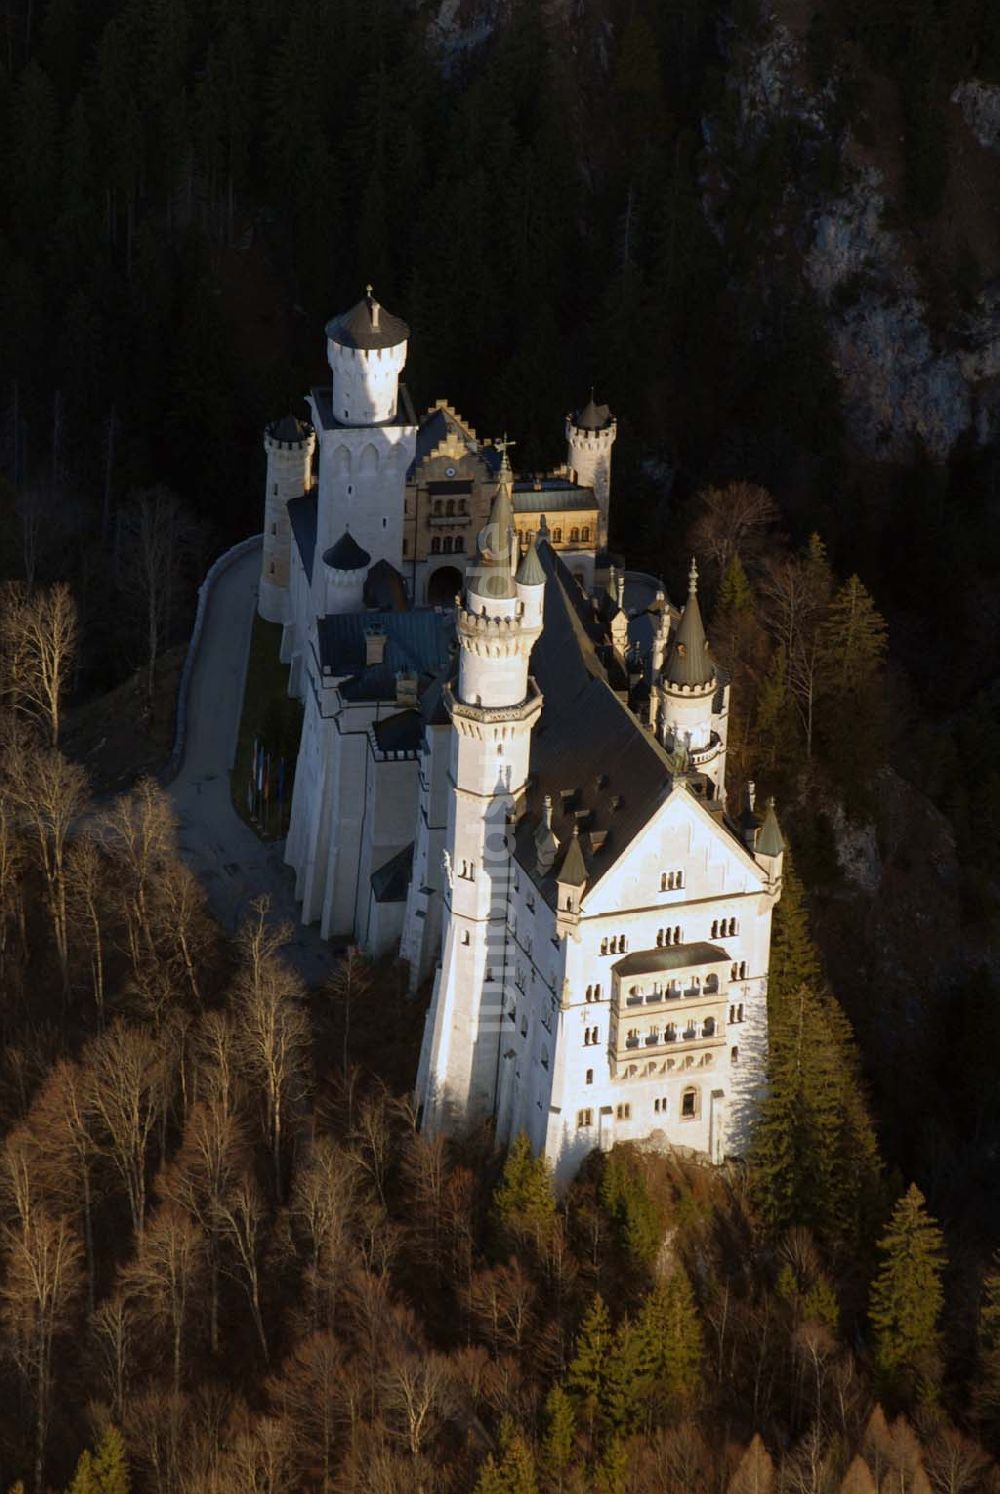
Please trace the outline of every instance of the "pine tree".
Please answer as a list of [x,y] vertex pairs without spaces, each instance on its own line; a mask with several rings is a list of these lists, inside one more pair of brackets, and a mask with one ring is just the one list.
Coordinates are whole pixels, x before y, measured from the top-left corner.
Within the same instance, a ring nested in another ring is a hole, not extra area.
[[69,1494],[102,1494],[101,1486],[95,1472],[92,1454],[86,1448],[79,1458],[73,1480],[69,1490]]
[[506,1159],[501,1180],[494,1196],[494,1209],[502,1230],[515,1239],[530,1238],[540,1245],[550,1237],[556,1218],[551,1169],[545,1157],[535,1157],[528,1136],[522,1132],[515,1139]]
[[614,1340],[607,1309],[601,1296],[596,1294],[586,1312],[576,1342],[574,1355],[567,1372],[567,1389],[583,1414],[589,1435],[592,1439],[596,1418],[602,1406],[608,1377],[608,1360]]
[[509,1417],[504,1417],[499,1433],[500,1453],[499,1460],[491,1454],[482,1467],[476,1486],[476,1494],[538,1494],[534,1456],[529,1445]]
[[828,1240],[854,1242],[863,1234],[877,1195],[880,1168],[876,1142],[864,1101],[857,1057],[849,1023],[835,999],[825,990],[818,953],[810,934],[802,887],[787,857],[783,893],[775,918],[768,989],[769,1050],[768,1091],[762,1103],[752,1151],[756,1197],[768,1226],[778,1233],[798,1223]]
[[105,1432],[97,1449],[94,1461],[94,1470],[101,1494],[129,1494],[130,1480],[127,1458],[123,1438],[116,1427],[109,1425]]
[[734,554],[723,577],[718,594],[718,611],[729,611],[740,613],[748,610],[753,605],[753,593],[741,560],[738,554]]
[[661,1421],[696,1400],[699,1390],[704,1349],[702,1328],[690,1282],[682,1266],[678,1267],[647,1296],[637,1319],[634,1332],[634,1376],[651,1422]]
[[824,688],[838,695],[855,694],[879,674],[884,661],[887,645],[887,624],[875,607],[870,594],[855,573],[839,588],[828,607],[822,630],[821,652]]
[[599,1494],[626,1494],[629,1466],[624,1438],[618,1433],[614,1433],[609,1440],[597,1471],[596,1488]]
[[662,1242],[665,1222],[650,1193],[638,1154],[631,1147],[617,1147],[606,1157],[601,1184],[601,1200],[614,1222],[627,1251],[641,1266],[651,1266],[657,1255]]
[[838,1494],[877,1494],[877,1488],[867,1464],[860,1455],[856,1455],[849,1466],[839,1488]]
[[546,1479],[546,1486],[556,1494],[563,1489],[573,1461],[575,1441],[575,1420],[572,1402],[563,1388],[556,1384],[549,1393],[545,1406],[546,1430],[541,1452],[541,1466]]
[[878,1247],[881,1260],[871,1288],[869,1315],[875,1335],[875,1365],[891,1385],[904,1391],[914,1386],[931,1392],[939,1370],[939,1321],[943,1305],[942,1276],[945,1264],[944,1242],[940,1228],[926,1210],[923,1195],[914,1183],[896,1205]]

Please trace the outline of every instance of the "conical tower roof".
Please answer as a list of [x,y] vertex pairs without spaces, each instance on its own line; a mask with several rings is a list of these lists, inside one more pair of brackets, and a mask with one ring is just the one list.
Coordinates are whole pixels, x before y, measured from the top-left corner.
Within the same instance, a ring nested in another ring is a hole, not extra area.
[[758,835],[755,849],[759,854],[774,857],[783,853],[785,845],[776,814],[774,796],[769,796],[767,803],[766,812]]
[[347,311],[331,319],[325,329],[328,338],[344,347],[367,351],[390,348],[409,340],[410,330],[407,324],[381,306],[374,297],[370,284],[364,298]]
[[469,589],[477,595],[497,599],[514,599],[517,594],[511,565],[512,539],[514,531],[513,478],[506,449],[504,448],[497,491],[494,497],[488,522],[480,532],[477,539],[478,555],[476,573]]
[[687,687],[708,686],[716,681],[716,673],[702,619],[697,594],[698,575],[696,561],[692,559],[689,577],[689,594],[681,619],[672,641],[664,672],[664,678],[667,683]]
[[323,560],[326,565],[334,569],[345,572],[368,568],[372,557],[354,539],[346,529],[337,542],[324,553]]
[[595,403],[593,388],[591,390],[590,398],[585,406],[573,416],[573,424],[578,429],[593,431],[603,430],[610,422],[610,411],[609,406]]
[[546,581],[546,576],[537,552],[536,541],[533,539],[517,570],[516,579],[517,584],[527,586],[544,585]]
[[587,880],[587,873],[577,827],[575,823],[568,846],[557,875],[558,882],[575,887],[583,887]]

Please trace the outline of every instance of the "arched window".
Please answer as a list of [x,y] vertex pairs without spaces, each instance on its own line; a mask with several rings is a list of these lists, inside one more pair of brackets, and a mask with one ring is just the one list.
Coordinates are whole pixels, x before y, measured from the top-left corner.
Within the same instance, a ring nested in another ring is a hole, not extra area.
[[573,527],[570,532],[570,543],[579,543],[580,536],[578,527]]
[[456,553],[460,553],[464,551],[464,537],[460,535],[455,537],[453,548]]
[[715,1020],[712,1016],[705,1019],[703,1026],[703,1037],[711,1037],[715,1035]]
[[434,536],[431,541],[431,553],[436,554],[440,553],[440,537]]
[[433,504],[433,514],[436,516],[440,516],[442,511],[442,505],[441,500],[435,500]]
[[586,1069],[585,1083],[589,1084],[593,1084],[594,1074],[594,1069]]
[[681,941],[681,930],[679,926],[676,926],[674,930],[674,943],[678,945]]
[[583,526],[581,533],[581,538],[583,542],[588,542],[590,537],[589,526]]
[[608,939],[604,938],[601,942],[600,953],[605,956],[608,952]]
[[734,1067],[739,1063],[739,1049],[737,1045],[731,1051],[731,1063]]
[[711,926],[711,932],[710,937],[715,938],[718,936],[718,920],[714,920]]
[[443,537],[442,546],[442,553],[451,553],[452,547],[452,540],[450,536]]
[[446,504],[445,509],[446,516],[454,516],[455,508],[454,500],[449,499]]
[[552,537],[553,543],[561,544],[563,537],[561,528],[555,528],[552,533]]

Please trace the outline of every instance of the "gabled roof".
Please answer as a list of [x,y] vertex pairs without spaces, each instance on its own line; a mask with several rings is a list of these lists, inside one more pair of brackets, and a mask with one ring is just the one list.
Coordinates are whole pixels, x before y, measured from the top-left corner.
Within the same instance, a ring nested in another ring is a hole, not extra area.
[[308,492],[288,501],[287,506],[292,532],[305,574],[310,582],[312,581],[313,564],[317,537],[317,508],[318,490],[314,488]]
[[338,541],[323,554],[323,562],[332,569],[344,572],[366,569],[371,562],[371,555],[356,542],[349,532],[345,530]]
[[669,683],[682,686],[706,686],[715,682],[717,675],[702,621],[697,594],[697,566],[692,558],[689,582],[689,594],[679,625],[672,638],[664,671],[664,679]]
[[363,595],[364,606],[380,610],[404,611],[409,610],[411,604],[406,592],[405,581],[399,571],[383,558],[370,567],[365,580]]
[[393,347],[406,341],[411,333],[407,324],[380,305],[371,293],[370,285],[366,296],[349,310],[331,319],[325,328],[327,338],[345,347],[368,351]]
[[371,875],[372,893],[377,903],[398,903],[406,900],[409,883],[411,878],[414,844],[411,842]]

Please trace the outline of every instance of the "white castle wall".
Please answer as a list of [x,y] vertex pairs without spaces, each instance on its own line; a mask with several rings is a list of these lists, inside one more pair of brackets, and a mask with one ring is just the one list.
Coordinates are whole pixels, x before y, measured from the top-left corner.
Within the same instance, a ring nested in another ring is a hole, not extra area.
[[406,362],[407,343],[403,342],[393,347],[370,350],[349,348],[331,339],[327,339],[327,354],[332,376],[332,405],[334,420],[349,426],[369,426],[393,420],[397,413],[399,379]]
[[299,443],[279,441],[267,431],[264,440],[267,462],[263,549],[258,605],[259,614],[268,621],[286,623],[291,615],[291,601],[289,595],[291,534],[287,502],[310,489],[312,480],[311,469],[316,442],[314,433],[310,430]]

